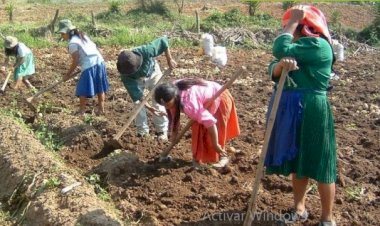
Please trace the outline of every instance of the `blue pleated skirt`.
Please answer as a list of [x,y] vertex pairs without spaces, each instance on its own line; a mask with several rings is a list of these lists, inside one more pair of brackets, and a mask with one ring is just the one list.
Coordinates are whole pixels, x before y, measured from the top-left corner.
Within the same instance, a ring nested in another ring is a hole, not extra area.
[[[298,143],[297,139],[298,135],[297,133],[301,124],[303,108],[302,103],[302,93],[292,90],[284,90],[281,97],[276,116],[265,160],[265,166],[279,166],[285,161],[293,160],[296,156],[298,151]],[[267,119],[268,119],[272,109],[274,98],[276,93],[273,94],[270,100],[269,107],[267,115]]]
[[102,64],[93,65],[95,66],[88,68],[82,72],[76,88],[76,96],[84,96],[90,98],[98,94],[107,92],[109,89],[109,85],[106,68],[104,63],[100,63]]

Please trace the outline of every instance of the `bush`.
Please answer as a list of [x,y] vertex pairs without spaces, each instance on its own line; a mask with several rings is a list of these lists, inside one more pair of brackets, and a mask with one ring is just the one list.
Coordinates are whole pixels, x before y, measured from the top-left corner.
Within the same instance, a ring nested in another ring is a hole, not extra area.
[[375,7],[376,7],[377,12],[377,16],[375,20],[374,20],[372,24],[362,30],[358,35],[358,40],[362,42],[365,42],[371,45],[379,45],[380,39],[380,3],[376,3]]
[[229,27],[240,26],[247,20],[246,16],[242,15],[240,11],[237,9],[233,9],[225,13],[217,12],[215,12],[208,17],[204,20],[204,25],[206,28],[210,28],[215,26],[224,27]]
[[148,13],[154,13],[159,15],[170,16],[170,11],[163,0],[138,0],[139,5],[142,10]]
[[339,26],[340,20],[340,13],[336,10],[334,10],[331,15],[331,21],[330,19],[332,26]]
[[260,3],[259,1],[249,0],[244,0],[243,2],[249,6],[249,14],[250,16],[254,16],[256,13],[259,7]]
[[282,4],[282,9],[285,11],[295,5],[295,1],[284,1]]
[[110,1],[109,4],[109,12],[112,13],[120,13],[121,11],[121,7],[123,3],[122,2],[117,0],[112,0],[114,1]]

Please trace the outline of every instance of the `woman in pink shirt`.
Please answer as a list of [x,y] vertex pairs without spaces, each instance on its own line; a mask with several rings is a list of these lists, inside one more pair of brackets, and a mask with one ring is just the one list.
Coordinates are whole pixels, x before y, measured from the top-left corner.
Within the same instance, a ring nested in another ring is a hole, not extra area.
[[184,79],[170,83],[165,83],[158,86],[155,91],[154,96],[156,102],[164,106],[167,110],[169,121],[169,126],[170,138],[173,142],[178,132],[181,111],[185,113],[189,118],[195,121],[192,127],[192,149],[193,159],[195,164],[208,163],[213,163],[220,162],[214,166],[224,166],[228,161],[227,155],[225,151],[225,145],[227,141],[239,135],[240,131],[234,100],[229,91],[225,90],[211,105],[207,110],[205,106],[208,100],[210,100],[221,87],[218,83],[212,81],[208,81],[197,79]]

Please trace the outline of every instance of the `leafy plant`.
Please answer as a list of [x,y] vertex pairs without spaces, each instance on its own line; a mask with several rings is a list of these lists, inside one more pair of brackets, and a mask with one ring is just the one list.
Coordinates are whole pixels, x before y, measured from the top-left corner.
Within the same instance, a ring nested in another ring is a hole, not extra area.
[[111,199],[110,195],[108,193],[105,189],[100,186],[100,176],[97,174],[91,174],[91,175],[86,178],[86,179],[90,184],[94,185],[94,190],[98,197],[104,201],[110,201]]
[[290,8],[294,6],[296,2],[297,1],[283,1],[282,4],[282,9],[285,11]]
[[339,25],[340,17],[340,13],[336,10],[334,10],[331,15],[331,23],[333,26],[337,26]]
[[87,113],[84,117],[84,122],[89,125],[93,125],[91,124],[93,123],[94,119],[92,115],[87,115]]
[[380,41],[380,3],[377,2],[375,6],[377,11],[377,15],[374,21],[368,26],[361,31],[358,35],[358,40],[362,42],[365,42],[371,45],[375,45],[373,46],[379,45]]
[[15,8],[16,8],[14,3],[12,2],[13,1],[9,2],[7,6],[6,5],[5,10],[9,18],[9,21],[12,22],[13,22],[13,14],[15,10]]
[[43,123],[39,123],[36,130],[35,129],[35,133],[37,137],[43,145],[44,145],[49,149],[55,151],[57,151],[62,147],[63,143],[55,133],[49,130],[48,126],[45,123],[41,122]]
[[355,187],[349,187],[345,190],[347,199],[349,200],[353,200],[357,201],[360,200],[363,194],[364,190],[363,188],[357,186]]
[[238,9],[233,9],[229,11],[224,13],[222,13],[217,11],[213,13],[208,17],[204,20],[204,27],[209,29],[215,26],[224,27],[230,27],[239,26],[244,23],[247,19]]
[[90,176],[85,179],[91,184],[94,185],[100,182],[100,176],[97,174],[91,174]]
[[44,183],[43,187],[49,189],[51,189],[59,186],[61,183],[60,179],[56,177],[53,177],[49,178],[50,179],[44,181]]
[[145,12],[150,13],[154,13],[159,15],[170,16],[170,11],[163,0],[138,0],[141,10],[142,8]]
[[243,3],[244,1],[246,5],[247,4],[249,8],[249,15],[251,16],[255,16],[256,13],[258,9],[261,2],[253,0],[244,0]]
[[121,7],[123,3],[122,1],[114,0],[112,1],[110,1],[109,4],[109,12],[112,13],[120,13],[121,11]]

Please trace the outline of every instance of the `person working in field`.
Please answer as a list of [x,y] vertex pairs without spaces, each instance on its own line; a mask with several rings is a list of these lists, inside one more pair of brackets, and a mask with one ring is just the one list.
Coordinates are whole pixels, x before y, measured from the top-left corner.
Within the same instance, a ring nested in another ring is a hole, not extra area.
[[[326,93],[328,87],[334,59],[330,36],[324,15],[320,10],[312,6],[297,6],[286,11],[283,17],[283,32],[275,39],[273,47],[273,54],[276,60],[269,65],[269,75],[273,81],[278,82],[281,75],[282,70],[290,71],[288,80],[285,84],[272,133],[265,162],[268,174],[292,175],[292,179],[295,209],[290,219],[286,219],[287,223],[298,221],[307,221],[308,213],[306,209],[306,189],[310,178],[317,181],[321,202],[322,212],[319,225],[324,226],[337,225],[333,219],[333,208],[335,193],[336,169],[336,144],[332,112]],[[269,111],[272,109],[270,104]]]
[[35,67],[33,54],[31,50],[23,43],[19,42],[17,38],[12,36],[8,36],[4,38],[5,60],[4,64],[1,69],[2,73],[5,74],[6,72],[6,68],[9,64],[10,58],[12,56],[16,58],[16,61],[13,66],[14,72],[13,71],[15,84],[13,88],[17,90],[24,84],[30,89],[34,90],[34,88],[28,79],[31,76],[35,73]]
[[184,79],[170,83],[165,83],[158,86],[155,91],[154,96],[155,101],[166,108],[169,119],[170,138],[173,143],[177,135],[180,123],[180,113],[183,112],[191,119],[195,121],[192,127],[192,146],[193,163],[196,168],[201,164],[214,164],[215,167],[224,167],[228,162],[228,158],[225,149],[226,142],[236,137],[240,134],[240,130],[234,100],[229,91],[225,90],[207,109],[208,102],[222,86],[217,83],[212,81],[208,81],[197,79]]
[[[161,37],[148,44],[140,46],[131,50],[122,50],[118,56],[117,69],[121,75],[121,79],[133,102],[137,105],[142,100],[145,89],[152,90],[163,75],[159,65],[155,58],[164,53],[169,67],[171,69],[175,68],[177,64],[172,58],[169,46],[169,41],[167,37]],[[167,117],[159,112],[165,112],[165,109],[153,100],[152,105],[147,104],[146,107],[153,113],[153,121],[156,131],[156,135],[159,140],[167,140],[168,121]],[[135,122],[137,129],[137,136],[141,137],[145,137],[149,136],[149,129],[145,107],[137,114]]]
[[80,101],[80,108],[78,113],[81,115],[85,114],[86,110],[87,98],[91,98],[97,94],[98,100],[98,106],[96,114],[101,115],[105,113],[105,93],[109,90],[109,86],[106,68],[103,58],[96,46],[86,35],[81,32],[74,26],[72,24],[70,20],[64,19],[59,22],[59,28],[58,32],[65,41],[69,41],[68,50],[72,59],[69,70],[63,78],[65,80],[70,79],[73,75],[74,71],[77,67],[79,65],[81,69],[81,75],[76,88],[76,96],[78,96]]

